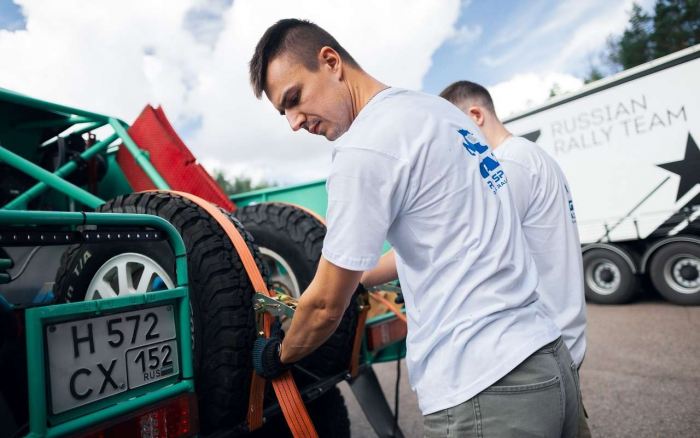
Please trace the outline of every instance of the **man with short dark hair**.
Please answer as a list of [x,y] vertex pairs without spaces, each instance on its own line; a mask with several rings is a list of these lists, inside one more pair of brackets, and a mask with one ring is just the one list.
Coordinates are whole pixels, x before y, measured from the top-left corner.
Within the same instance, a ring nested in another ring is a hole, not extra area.
[[[370,286],[400,277],[408,318],[407,361],[411,386],[417,391],[427,436],[519,437],[524,436],[575,437],[578,419],[579,395],[571,358],[558,329],[538,301],[536,268],[527,248],[504,172],[475,123],[443,98],[386,86],[361,69],[330,34],[310,22],[284,19],[266,30],[250,63],[251,84],[259,97],[263,92],[295,131],[302,128],[335,141],[332,166],[328,181],[327,233],[315,279],[302,295],[286,338],[257,339],[254,357],[257,373],[271,379],[325,342],[335,330],[361,278]],[[384,240],[391,242],[394,252],[379,258]]]
[[[440,95],[468,115],[480,128],[508,176],[509,185],[528,245],[535,261],[539,277],[538,294],[544,307],[557,324],[578,368],[582,364],[586,349],[585,327],[587,320],[584,291],[581,247],[570,188],[566,178],[559,165],[544,150],[525,138],[513,136],[497,117],[490,93],[481,85],[467,81],[458,81],[447,87]],[[590,436],[582,407],[579,436]]]

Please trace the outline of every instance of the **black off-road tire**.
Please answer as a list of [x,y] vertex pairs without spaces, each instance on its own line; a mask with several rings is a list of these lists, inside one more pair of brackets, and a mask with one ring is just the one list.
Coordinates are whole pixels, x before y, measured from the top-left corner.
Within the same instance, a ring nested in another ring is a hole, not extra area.
[[[254,289],[232,243],[218,223],[205,211],[190,201],[176,195],[163,193],[141,193],[117,197],[97,210],[101,212],[150,214],[160,216],[173,224],[183,238],[187,252],[190,297],[192,309],[195,380],[200,406],[199,410],[201,430],[205,433],[243,421],[247,412],[252,366],[251,354],[255,335],[252,301]],[[59,302],[83,300],[89,281],[103,263],[115,254],[127,251],[147,254],[157,262],[174,278],[174,259],[172,250],[167,242],[156,245],[152,243],[141,245],[126,243],[95,245],[76,245],[69,248],[64,255],[56,279],[56,291]],[[230,219],[244,238],[260,270],[264,269],[259,253],[250,234],[246,232],[238,221],[229,215]],[[86,251],[91,252],[91,257],[85,258]]]
[[[238,209],[234,214],[241,222],[247,231],[251,233],[258,247],[270,249],[282,257],[294,271],[301,293],[305,290],[313,279],[317,269],[326,232],[326,226],[304,210],[290,205],[274,203],[263,203]],[[338,328],[328,341],[298,364],[304,368],[320,376],[330,376],[349,369],[353,343],[360,311],[356,301],[352,300]]]
[[[345,404],[344,399],[340,391],[337,387],[333,387],[320,397],[306,405],[309,416],[313,423],[319,438],[351,438],[350,422],[347,408]],[[260,429],[252,435],[256,438],[282,438],[293,437],[289,428],[283,415],[281,414],[273,418]]]
[[[613,251],[601,248],[587,250],[583,255],[584,285],[586,299],[601,304],[624,304],[631,301],[638,291],[639,277],[633,273],[628,263],[619,255]],[[597,266],[603,264],[608,264],[613,266],[615,270],[608,270],[607,275],[612,276],[610,282],[611,283],[617,282],[617,286],[607,289],[597,284],[594,272]]]
[[[650,276],[654,286],[661,296],[673,303],[681,305],[700,305],[700,291],[697,285],[698,281],[698,266],[700,258],[700,244],[692,242],[674,242],[661,247],[653,256],[649,269]],[[684,261],[691,271],[692,287],[684,287],[676,277],[679,273],[674,273],[673,264]]]

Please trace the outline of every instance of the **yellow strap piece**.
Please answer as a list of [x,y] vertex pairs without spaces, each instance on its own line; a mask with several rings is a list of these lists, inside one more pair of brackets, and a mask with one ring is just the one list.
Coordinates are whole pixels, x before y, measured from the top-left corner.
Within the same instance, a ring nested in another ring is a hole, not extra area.
[[[283,413],[292,433],[295,438],[319,438],[310,418],[290,371],[273,380],[272,383]],[[193,202],[210,214],[222,228],[233,244],[256,291],[271,296],[274,292],[269,291],[265,282],[245,241],[238,231],[225,214],[220,211],[218,207],[203,199],[191,194],[177,191],[155,191],[175,194]],[[263,404],[265,384],[265,380],[253,372],[249,408],[246,422],[252,432],[262,426],[263,418]],[[270,314],[264,313],[264,335],[269,338],[272,319]]]

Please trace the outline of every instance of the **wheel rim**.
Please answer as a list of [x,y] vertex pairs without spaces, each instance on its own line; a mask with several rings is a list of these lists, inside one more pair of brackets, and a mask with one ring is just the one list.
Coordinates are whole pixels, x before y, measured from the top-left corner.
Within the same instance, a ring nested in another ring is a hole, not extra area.
[[[123,253],[112,258],[99,268],[88,286],[85,301],[139,294],[164,289],[174,289],[174,283],[164,269],[157,263],[149,257],[139,253]],[[165,287],[160,287],[161,283]]]
[[260,247],[260,251],[262,255],[262,260],[268,267],[273,288],[277,289],[286,294],[296,299],[300,299],[301,291],[296,277],[290,266],[283,257],[268,248]]
[[591,289],[598,294],[603,295],[610,295],[617,291],[620,285],[621,279],[621,273],[618,267],[612,261],[605,259],[596,259],[589,264],[586,269],[586,282]]
[[690,254],[676,254],[668,259],[664,265],[664,279],[667,285],[677,292],[684,294],[694,294],[700,292],[700,259]]

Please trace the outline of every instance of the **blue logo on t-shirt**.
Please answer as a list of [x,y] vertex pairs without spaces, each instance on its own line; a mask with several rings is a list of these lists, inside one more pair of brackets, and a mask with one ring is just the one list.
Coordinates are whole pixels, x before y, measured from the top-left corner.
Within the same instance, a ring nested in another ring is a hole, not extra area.
[[481,175],[495,195],[499,188],[508,183],[507,179],[502,169],[498,169],[501,165],[496,159],[492,152],[490,152],[488,146],[482,145],[478,140],[473,142],[467,136],[474,136],[471,132],[465,129],[461,129],[457,131],[462,135],[464,141],[463,146],[471,156],[478,156],[480,161],[479,167]]
[[457,131],[463,136],[464,140],[463,147],[474,157],[476,153],[481,154],[488,150],[488,146],[484,146],[480,144],[480,142],[473,143],[468,139],[467,135],[474,135],[470,131],[462,129]]
[[576,216],[572,199],[571,200],[571,195],[568,188],[565,183],[565,185],[564,185],[567,195],[569,198],[568,203],[569,201],[569,212],[572,223],[576,224]]

